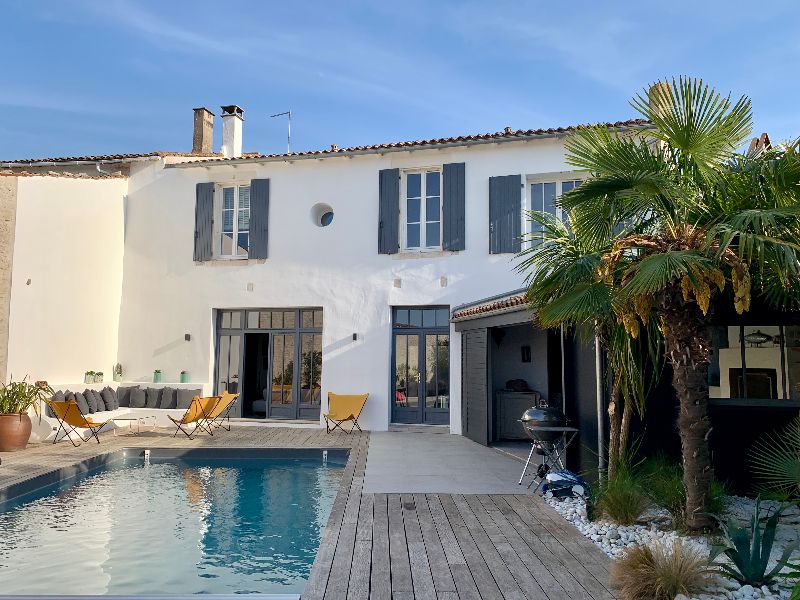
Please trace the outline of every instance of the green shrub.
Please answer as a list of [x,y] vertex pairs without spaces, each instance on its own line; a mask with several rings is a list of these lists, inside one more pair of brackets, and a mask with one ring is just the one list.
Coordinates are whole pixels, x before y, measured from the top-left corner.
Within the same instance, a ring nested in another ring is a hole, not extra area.
[[800,417],[796,417],[788,426],[779,432],[768,434],[757,441],[750,452],[750,464],[755,476],[766,490],[771,490],[797,498],[800,494]]
[[611,585],[619,590],[621,600],[673,600],[677,594],[692,596],[701,591],[709,582],[709,574],[708,564],[700,550],[677,541],[670,546],[659,542],[652,545],[636,546],[627,551],[622,558],[613,563],[611,571]]
[[720,540],[712,548],[708,561],[713,561],[720,555],[724,553],[732,564],[724,562],[715,563],[721,570],[741,583],[758,587],[772,583],[787,562],[790,555],[797,548],[798,544],[790,544],[785,548],[781,557],[775,567],[767,572],[767,568],[779,521],[783,508],[778,509],[766,518],[761,517],[760,498],[756,500],[754,512],[749,527],[742,527],[731,520],[725,521],[718,519],[721,532]]
[[[673,518],[675,528],[680,531],[685,530],[685,488],[683,482],[683,470],[680,464],[672,461],[663,455],[658,455],[644,461],[640,470],[644,485],[650,498],[654,504],[668,510]],[[712,479],[708,506],[710,514],[719,515],[725,509],[725,498],[728,494],[728,489],[725,483]]]
[[613,478],[605,480],[597,486],[594,501],[595,515],[602,515],[615,522],[622,525],[628,525],[636,522],[649,507],[651,502],[644,488],[642,479],[637,470],[625,467],[627,468],[619,468]]

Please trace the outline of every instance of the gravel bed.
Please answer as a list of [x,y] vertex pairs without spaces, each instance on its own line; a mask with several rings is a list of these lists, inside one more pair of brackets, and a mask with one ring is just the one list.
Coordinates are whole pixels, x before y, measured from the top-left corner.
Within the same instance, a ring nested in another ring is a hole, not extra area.
[[[556,499],[552,498],[545,501],[611,558],[619,558],[629,547],[654,543],[671,544],[679,538],[687,545],[694,545],[707,554],[710,550],[710,540],[704,536],[684,536],[668,528],[669,514],[662,510],[655,510],[644,515],[643,521],[647,524],[621,525],[602,519],[587,521],[584,501],[577,498]],[[706,600],[725,599],[748,600],[753,599],[768,600],[789,599],[792,585],[781,579],[769,587],[754,588],[748,585],[742,586],[734,580],[721,575],[715,575],[709,588],[701,595],[691,598],[680,595],[675,600]],[[785,545],[800,540],[800,511],[795,507],[786,511],[778,530],[771,560],[776,561]],[[724,517],[733,519],[741,524],[749,522],[754,510],[754,500],[744,497],[732,496],[727,498]],[[779,503],[762,501],[762,511],[776,508]]]

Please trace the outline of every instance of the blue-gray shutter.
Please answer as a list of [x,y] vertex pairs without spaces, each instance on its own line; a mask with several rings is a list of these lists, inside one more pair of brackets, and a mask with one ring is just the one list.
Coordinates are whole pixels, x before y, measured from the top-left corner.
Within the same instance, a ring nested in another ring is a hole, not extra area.
[[211,260],[212,256],[213,220],[213,210],[214,190],[215,186],[213,182],[197,183],[196,189],[195,225],[194,236],[194,261],[206,261]]
[[400,169],[385,169],[379,171],[379,217],[378,248],[379,254],[396,254],[399,250],[399,225],[400,203]]
[[521,208],[522,196],[522,180],[521,175],[491,177],[489,181],[489,194],[490,230],[490,254],[511,253],[518,253],[521,249],[521,236],[522,212]]
[[268,232],[270,183],[269,179],[252,179],[250,186],[250,207],[249,240],[248,258],[255,259],[266,259],[268,255]]
[[451,251],[465,250],[465,163],[451,163],[443,165],[443,249]]

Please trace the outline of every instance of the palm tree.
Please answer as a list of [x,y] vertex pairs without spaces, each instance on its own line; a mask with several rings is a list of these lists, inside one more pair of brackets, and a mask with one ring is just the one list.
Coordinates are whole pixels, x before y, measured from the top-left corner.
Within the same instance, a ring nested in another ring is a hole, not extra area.
[[652,123],[652,127],[633,135],[595,127],[581,129],[567,141],[568,163],[593,173],[593,177],[561,199],[562,207],[575,213],[572,225],[578,236],[601,240],[609,226],[627,228],[603,254],[594,276],[608,287],[613,313],[631,337],[637,338],[641,325],[657,320],[663,338],[665,357],[673,369],[672,383],[680,405],[678,424],[682,447],[688,528],[698,530],[711,526],[707,503],[712,470],[709,452],[708,377],[711,343],[706,330],[714,303],[731,302],[739,314],[749,309],[753,292],[777,309],[798,307],[800,296],[800,163],[795,145],[736,156],[735,151],[751,136],[751,101],[744,96],[734,103],[699,80],[683,78],[669,83],[660,82],[632,100],[632,106]]
[[537,324],[544,328],[565,327],[574,329],[582,337],[595,337],[607,357],[612,390],[608,409],[610,424],[607,465],[609,478],[613,478],[618,465],[626,455],[631,421],[635,409],[642,415],[646,396],[645,375],[646,349],[657,362],[657,330],[653,326],[647,347],[638,340],[631,338],[617,321],[613,310],[610,284],[595,277],[604,255],[611,250],[615,235],[611,221],[601,230],[586,236],[586,231],[572,227],[571,222],[581,220],[579,207],[567,216],[565,222],[548,213],[530,211],[527,216],[534,225],[532,233],[525,236],[529,242],[519,255],[518,271],[526,273],[527,299]]

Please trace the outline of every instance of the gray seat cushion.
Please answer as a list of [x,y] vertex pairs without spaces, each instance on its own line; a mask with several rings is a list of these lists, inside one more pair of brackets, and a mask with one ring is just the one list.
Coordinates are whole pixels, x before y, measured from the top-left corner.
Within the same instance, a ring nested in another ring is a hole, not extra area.
[[130,408],[144,408],[146,405],[146,394],[145,390],[137,387],[131,389],[129,396],[129,404]]
[[196,396],[201,396],[202,392],[201,389],[177,389],[177,403],[176,408],[185,410],[188,409],[191,404],[192,399]]
[[146,408],[158,408],[160,402],[161,388],[147,388],[146,393]]
[[169,409],[176,408],[176,389],[169,387],[164,387],[161,392],[159,408],[164,409]]
[[120,387],[117,390],[118,407],[130,407],[130,394],[133,389],[138,389],[138,386],[126,386]]
[[112,388],[107,387],[102,390],[101,395],[107,410],[114,410],[118,408],[118,401],[116,393]]
[[75,393],[75,399],[82,414],[86,415],[90,413],[90,407],[86,398],[83,393],[77,392],[79,393]]

